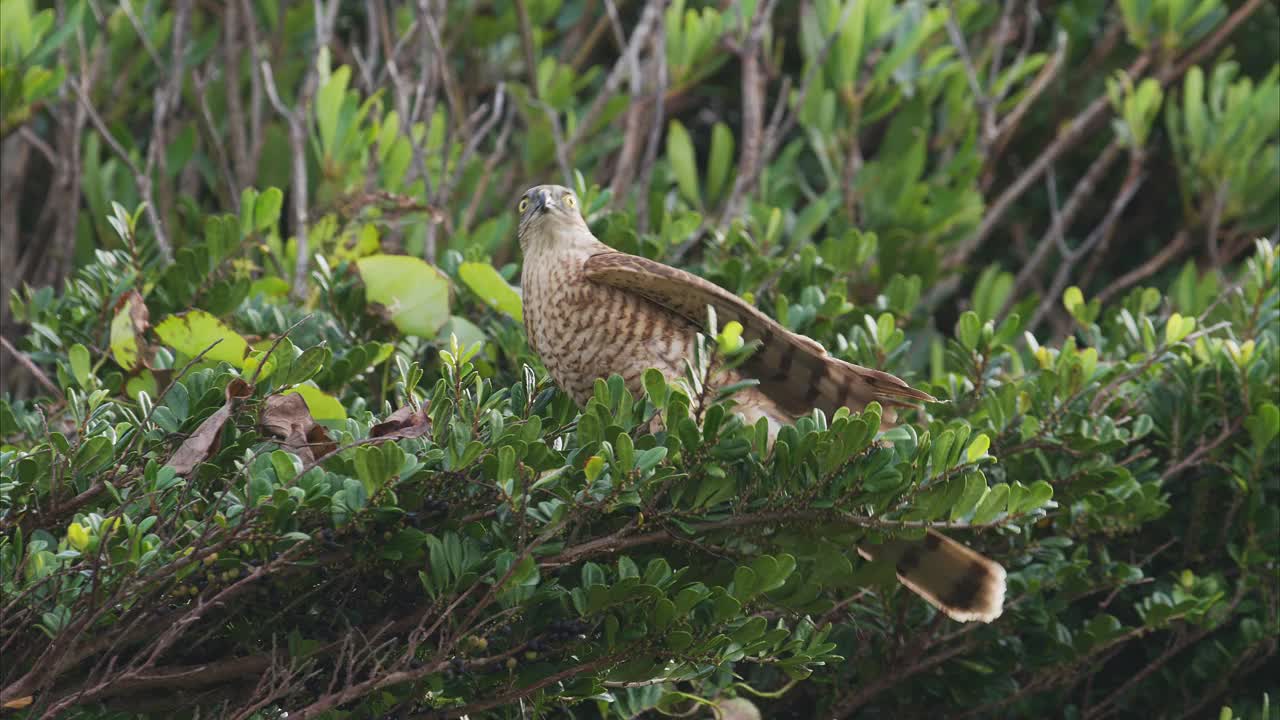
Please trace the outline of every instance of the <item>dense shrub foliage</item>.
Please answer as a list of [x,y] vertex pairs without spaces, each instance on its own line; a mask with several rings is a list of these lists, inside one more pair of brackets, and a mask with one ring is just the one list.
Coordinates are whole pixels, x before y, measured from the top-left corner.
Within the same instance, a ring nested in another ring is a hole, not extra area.
[[[810,717],[1275,717],[1280,555],[1280,69],[1275,63],[1276,8],[1256,1],[1014,2],[517,0],[511,3],[66,2],[42,11],[26,0],[0,1],[0,261],[6,286],[0,414],[0,706],[23,717],[635,717],[643,715]],[[651,373],[639,398],[613,377],[580,409],[550,383],[522,330],[513,204],[522,187],[551,180],[575,187],[592,230],[613,247],[679,264],[730,289],[848,360],[898,373],[940,399],[884,429],[879,410],[804,418],[771,449],[703,381],[714,356],[735,352],[732,327],[706,337],[681,384]],[[996,623],[958,625],[901,588],[888,567],[859,560],[853,546],[921,532],[939,525],[1010,569],[1007,609]]]

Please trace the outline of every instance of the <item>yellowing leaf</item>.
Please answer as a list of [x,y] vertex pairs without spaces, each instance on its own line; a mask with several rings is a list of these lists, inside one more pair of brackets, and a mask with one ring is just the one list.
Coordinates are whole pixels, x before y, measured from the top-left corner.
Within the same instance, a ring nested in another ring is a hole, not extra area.
[[306,403],[312,417],[318,420],[345,420],[347,416],[345,409],[337,398],[324,392],[313,384],[301,384],[285,392],[286,395],[296,393],[300,395]]
[[450,291],[448,279],[439,270],[418,258],[395,255],[371,255],[355,261],[365,285],[367,300],[381,304],[386,308],[392,322],[402,333],[433,339],[449,317]]
[[990,445],[990,439],[985,433],[977,435],[967,449],[967,458],[970,463],[974,462],[987,455]]
[[1066,289],[1063,295],[1063,304],[1065,308],[1069,313],[1074,315],[1076,308],[1084,304],[1084,299],[1083,294],[1079,287],[1071,286]]
[[110,328],[110,349],[117,363],[128,372],[134,372],[139,366],[139,338],[148,326],[148,310],[140,294],[135,290],[125,295],[112,320]]
[[499,311],[523,323],[522,300],[520,295],[498,272],[491,264],[478,262],[463,262],[458,269],[459,276],[468,287],[485,302]]
[[731,321],[727,323],[717,339],[721,351],[725,353],[731,353],[743,347],[744,343],[742,338],[743,326],[737,321]]
[[1177,343],[1185,338],[1195,329],[1196,321],[1194,317],[1184,317],[1175,312],[1168,319],[1165,330],[1165,339],[1167,344]]
[[88,545],[90,540],[88,532],[86,528],[77,522],[73,522],[68,526],[67,533],[67,540],[72,547],[79,551],[84,551]]
[[594,482],[600,475],[604,467],[605,461],[603,457],[599,455],[593,455],[586,464],[585,469],[586,476],[589,482]]
[[204,357],[212,361],[225,361],[239,368],[243,367],[249,346],[246,340],[211,314],[200,310],[193,310],[182,314],[169,316],[155,327],[155,332],[162,342],[187,356],[192,357],[213,346]]

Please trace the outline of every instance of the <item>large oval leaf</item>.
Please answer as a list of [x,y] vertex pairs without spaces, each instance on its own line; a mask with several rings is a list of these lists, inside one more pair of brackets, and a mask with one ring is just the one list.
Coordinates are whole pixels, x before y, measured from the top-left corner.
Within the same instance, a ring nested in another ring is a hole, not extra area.
[[367,299],[385,306],[393,323],[402,333],[428,338],[435,337],[450,315],[449,280],[443,273],[421,259],[399,255],[371,255],[355,261],[366,288]]
[[459,276],[466,285],[484,301],[497,310],[523,323],[521,296],[498,272],[491,264],[480,262],[462,262],[458,269]]
[[205,358],[212,361],[225,361],[239,368],[243,367],[249,346],[246,340],[213,315],[201,310],[193,310],[185,313],[169,316],[155,326],[155,332],[162,342],[190,358],[209,348]]

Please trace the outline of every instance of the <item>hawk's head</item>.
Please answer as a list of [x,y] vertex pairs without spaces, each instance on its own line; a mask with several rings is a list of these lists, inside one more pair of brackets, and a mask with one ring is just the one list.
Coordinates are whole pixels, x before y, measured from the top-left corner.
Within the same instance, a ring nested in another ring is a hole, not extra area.
[[586,224],[580,211],[576,194],[568,188],[560,185],[539,185],[531,188],[521,195],[517,208],[519,215],[518,237],[522,247],[527,250],[530,240],[545,238],[553,242],[566,231],[586,231]]

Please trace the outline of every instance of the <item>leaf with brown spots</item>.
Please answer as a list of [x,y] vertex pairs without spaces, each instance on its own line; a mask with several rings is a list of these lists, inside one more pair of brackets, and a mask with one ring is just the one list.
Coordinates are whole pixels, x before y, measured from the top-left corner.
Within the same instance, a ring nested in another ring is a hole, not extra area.
[[238,401],[252,394],[252,388],[244,380],[237,378],[229,383],[225,392],[226,400],[223,406],[201,423],[197,428],[179,447],[166,464],[174,468],[177,475],[184,475],[189,473],[199,464],[205,461],[217,450],[222,429],[231,416],[235,405]]
[[328,434],[326,429],[315,421],[303,397],[295,393],[269,396],[265,402],[260,421],[262,429],[280,442],[281,446],[297,455],[305,464],[334,451],[337,446]]
[[110,328],[110,349],[117,363],[128,372],[133,372],[147,362],[145,349],[142,343],[143,335],[150,326],[148,309],[140,293],[136,290],[131,290],[123,295],[117,304]]
[[426,410],[426,405],[416,411],[410,406],[405,406],[395,411],[385,420],[372,426],[368,437],[373,438],[409,439],[423,436],[431,431],[431,422]]

